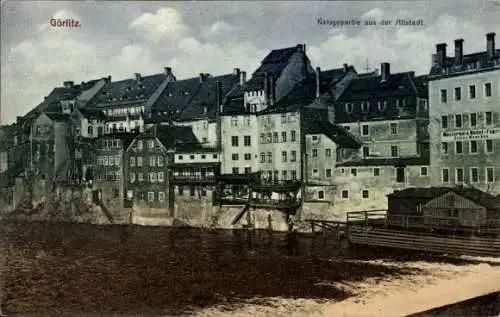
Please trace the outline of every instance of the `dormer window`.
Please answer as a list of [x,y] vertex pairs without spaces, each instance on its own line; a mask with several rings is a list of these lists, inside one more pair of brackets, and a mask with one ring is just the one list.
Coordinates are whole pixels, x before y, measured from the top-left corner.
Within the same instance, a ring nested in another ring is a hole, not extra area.
[[362,102],[361,104],[361,108],[363,112],[368,112],[369,110],[369,102]]
[[404,99],[397,99],[396,101],[397,107],[401,108],[402,107],[404,106]]
[[345,104],[345,109],[347,113],[352,113],[353,109],[353,105],[352,103],[349,103]]
[[189,95],[189,92],[188,91],[184,91],[184,95]]
[[207,107],[205,105],[203,108],[203,114],[206,114],[208,111]]
[[378,108],[380,111],[384,111],[386,109],[387,105],[387,101],[378,101]]
[[168,97],[172,97],[174,95],[172,93],[168,93]]

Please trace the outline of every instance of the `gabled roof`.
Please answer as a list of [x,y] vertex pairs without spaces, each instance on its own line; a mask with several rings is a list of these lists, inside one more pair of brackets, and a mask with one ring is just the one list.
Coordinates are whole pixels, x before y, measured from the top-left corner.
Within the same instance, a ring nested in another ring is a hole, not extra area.
[[234,89],[239,84],[239,76],[234,74],[226,74],[218,76],[207,76],[202,80],[198,77],[173,82],[169,83],[151,109],[152,115],[146,120],[148,123],[168,121],[170,112],[174,121],[183,121],[204,118],[215,118],[217,106],[217,101],[216,82],[220,80],[222,87],[222,97],[224,97]]
[[361,147],[362,143],[361,143],[351,134],[342,127],[331,123],[325,120],[323,121],[318,121],[306,120],[303,125],[304,133],[307,134],[323,134],[327,136],[341,148],[353,148],[357,149]]
[[266,72],[270,76],[279,77],[281,73],[287,66],[291,57],[297,52],[302,51],[302,45],[297,45],[297,46],[274,50],[273,50],[263,59],[259,68],[252,74],[252,78],[246,83],[245,87],[246,91],[257,90],[263,89],[264,85],[264,80]]
[[43,114],[44,114],[52,120],[55,121],[61,122],[65,122],[69,121],[70,117],[68,114],[64,114],[56,112],[43,112]]
[[500,208],[500,199],[488,193],[482,191],[476,188],[462,187],[431,187],[429,188],[409,188],[402,190],[393,192],[392,194],[387,195],[387,197],[392,198],[428,199],[429,201],[435,198],[443,195],[449,192],[453,192],[459,195],[487,208],[495,209]]
[[106,119],[106,117],[102,110],[97,109],[87,108],[79,108],[75,110],[79,111],[82,115],[82,116],[88,119],[94,120],[95,119],[103,121],[107,120]]
[[122,102],[131,102],[135,101],[139,102],[148,100],[165,79],[167,75],[163,73],[141,77],[139,81],[134,78],[107,83],[90,101],[88,105],[92,107],[104,107],[113,105]]

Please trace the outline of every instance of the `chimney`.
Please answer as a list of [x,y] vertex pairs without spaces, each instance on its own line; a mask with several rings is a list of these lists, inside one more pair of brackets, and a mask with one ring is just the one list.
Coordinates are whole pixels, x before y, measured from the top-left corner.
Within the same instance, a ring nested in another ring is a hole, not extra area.
[[238,76],[240,75],[240,69],[238,68],[234,68],[233,73],[233,75]]
[[246,81],[246,73],[247,72],[244,71],[240,72],[240,78],[239,76],[240,81],[241,82],[239,82],[241,86],[245,85]]
[[385,81],[389,78],[390,74],[390,64],[386,62],[382,63],[381,64],[381,80],[383,81]]
[[107,79],[107,83],[111,83],[112,79],[112,76],[110,75],[108,75]]
[[270,105],[274,105],[275,103],[276,95],[275,97],[276,91],[275,87],[276,85],[275,81],[275,76],[270,76],[270,82],[269,80],[270,88]]
[[206,76],[204,73],[200,73],[199,76],[200,83],[203,83],[205,79],[205,75]]
[[495,57],[495,37],[496,33],[492,32],[487,34],[486,33],[487,45],[487,57],[491,59]]
[[345,63],[343,65],[343,72],[346,73],[347,73],[348,69],[348,65],[349,64]]
[[[321,71],[320,67],[316,67],[316,98],[319,98],[320,96],[320,91],[321,75]],[[346,65],[345,63],[344,65]]]
[[446,48],[447,44],[445,43],[440,43],[442,44],[437,44],[436,46],[437,62],[439,66],[442,66],[446,58]]
[[455,60],[454,58],[455,65],[462,65],[463,57],[463,44],[464,40],[462,39],[456,39],[455,42]]
[[135,75],[135,80],[138,82],[136,83],[140,83],[141,79],[141,75],[142,74],[138,73],[133,74]]
[[172,74],[172,70],[171,67],[164,67],[164,75],[167,76]]
[[72,81],[67,81],[63,82],[64,89],[65,88],[72,88],[74,84],[74,82]]

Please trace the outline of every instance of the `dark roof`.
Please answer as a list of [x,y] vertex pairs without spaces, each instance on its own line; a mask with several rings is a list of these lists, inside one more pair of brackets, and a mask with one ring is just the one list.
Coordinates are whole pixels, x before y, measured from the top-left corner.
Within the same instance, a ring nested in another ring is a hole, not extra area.
[[42,114],[44,114],[52,120],[55,121],[69,121],[70,116],[68,114],[64,114],[55,112],[45,112]]
[[[443,63],[443,68],[449,68],[450,73],[457,73],[469,70],[468,65],[473,64],[479,63],[479,68],[472,68],[475,69],[479,69],[494,66],[494,61],[488,57],[488,53],[486,51],[463,55],[463,58],[461,67],[455,66],[455,57],[446,57]],[[441,69],[433,66],[430,71],[430,76],[443,75]],[[500,48],[495,51],[495,56],[500,56]]]
[[349,72],[352,72],[357,73],[353,65],[349,66],[348,65],[346,69],[342,68],[331,69],[329,70],[321,70],[320,77],[320,92],[324,93],[325,92],[326,92],[345,77]]
[[281,49],[273,50],[263,59],[259,68],[252,74],[252,78],[246,83],[245,88],[247,91],[263,89],[264,85],[264,80],[266,72],[270,76],[275,76],[275,78],[278,78],[283,70],[285,69],[288,64],[291,57],[297,52],[301,51],[301,47],[297,46],[286,48]]
[[88,105],[92,107],[104,107],[113,105],[122,102],[144,101],[150,98],[151,96],[166,78],[167,74],[162,73],[158,74],[141,77],[139,81],[134,78],[122,80],[121,81],[109,82],[91,99]]
[[95,119],[105,121],[106,119],[104,112],[98,109],[84,108],[81,108],[77,109],[85,118],[90,119]]
[[151,109],[152,115],[145,121],[148,123],[168,121],[169,113],[172,114],[175,121],[183,121],[204,118],[215,118],[217,103],[216,81],[220,81],[222,86],[222,98],[229,93],[239,84],[239,75],[231,74],[217,76],[206,76],[202,82],[199,77],[170,82],[167,86]]
[[52,90],[49,95],[45,97],[44,101],[37,106],[26,114],[26,116],[35,116],[45,111],[52,112],[59,112],[61,108],[60,107],[60,102],[64,100],[72,100],[76,98],[81,92],[80,86],[75,86],[77,87],[69,88],[59,87]]
[[303,124],[304,134],[324,134],[327,136],[341,148],[360,148],[362,144],[360,141],[342,127],[331,123],[328,121],[316,121],[308,120]]
[[488,193],[482,191],[476,188],[468,187],[441,187],[419,188],[415,187],[393,192],[393,193],[386,196],[390,198],[401,198],[424,199],[431,200],[449,192],[453,192],[459,195],[485,207],[493,209],[500,208],[500,199]]
[[193,132],[191,126],[178,126],[158,125],[152,127],[145,132],[137,136],[137,138],[148,138],[155,137],[167,148],[171,148],[175,147],[177,149],[190,148],[200,148],[201,146]]

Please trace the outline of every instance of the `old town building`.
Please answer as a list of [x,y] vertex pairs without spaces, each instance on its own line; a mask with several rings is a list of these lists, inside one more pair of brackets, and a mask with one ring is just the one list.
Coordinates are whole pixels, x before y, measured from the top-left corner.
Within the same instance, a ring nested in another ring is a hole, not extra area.
[[486,50],[478,53],[464,54],[464,39],[455,39],[455,52],[453,57],[447,56],[445,43],[437,44],[429,79],[431,151],[431,169],[432,183],[439,186],[460,185],[472,186],[496,194],[500,193],[500,62],[500,50],[495,49],[495,33],[487,33],[486,38]]
[[[333,176],[336,181],[336,209],[347,211],[373,209],[386,209],[386,195],[397,189],[428,184],[430,179],[429,168],[429,138],[427,128],[428,124],[427,81],[426,76],[415,76],[414,72],[391,73],[389,63],[382,63],[380,75],[371,74],[351,80],[343,92],[335,102],[335,122],[343,127],[363,143],[359,150],[346,149],[337,153],[337,162]],[[319,173],[326,173],[326,171],[317,169]]]

